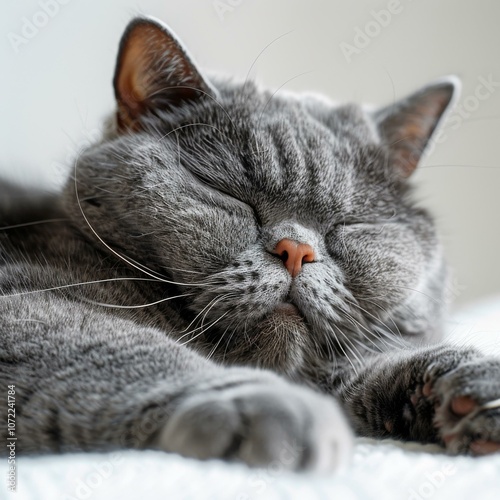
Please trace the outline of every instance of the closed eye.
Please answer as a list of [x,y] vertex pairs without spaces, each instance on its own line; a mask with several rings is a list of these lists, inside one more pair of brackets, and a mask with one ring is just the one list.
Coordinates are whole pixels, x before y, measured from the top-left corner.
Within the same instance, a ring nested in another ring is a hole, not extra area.
[[344,217],[336,222],[334,222],[333,227],[337,228],[345,226],[353,226],[358,225],[375,226],[383,224],[400,222],[397,217],[396,211],[389,216],[374,216],[369,214],[365,215],[349,215]]
[[244,208],[248,210],[249,209],[252,211],[256,221],[259,226],[263,225],[262,224],[260,218],[255,208],[250,204],[246,201],[241,200],[232,193],[229,193],[225,188],[205,177],[192,170],[188,170],[188,172],[196,182],[202,185],[206,188],[214,192],[218,195],[221,195],[226,198],[230,198],[234,202],[235,202]]

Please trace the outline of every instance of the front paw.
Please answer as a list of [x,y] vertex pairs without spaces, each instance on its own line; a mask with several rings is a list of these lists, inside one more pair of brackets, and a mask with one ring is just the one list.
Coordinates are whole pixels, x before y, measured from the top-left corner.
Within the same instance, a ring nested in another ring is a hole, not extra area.
[[352,447],[352,433],[340,409],[333,399],[283,381],[277,377],[266,376],[226,388],[198,393],[189,397],[177,408],[160,435],[159,448],[187,456],[201,459],[218,458],[234,461],[240,461],[252,466],[264,466],[277,462],[281,467],[294,470],[309,469],[329,471],[348,461]]
[[450,352],[441,359],[434,360],[425,372],[421,384],[417,385],[410,399],[416,413],[421,419],[424,414],[431,416],[433,429],[438,440],[453,454],[466,453],[479,455],[500,451],[500,359],[475,356],[465,356],[465,359],[457,359],[457,353]]

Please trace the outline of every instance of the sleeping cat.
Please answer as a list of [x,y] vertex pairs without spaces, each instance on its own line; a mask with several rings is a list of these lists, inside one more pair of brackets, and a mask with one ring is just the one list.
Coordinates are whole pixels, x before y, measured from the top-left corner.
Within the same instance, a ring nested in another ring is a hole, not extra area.
[[469,349],[438,344],[445,300],[446,268],[431,216],[412,202],[409,180],[425,147],[457,93],[454,79],[442,79],[399,102],[373,112],[356,105],[333,106],[318,98],[283,96],[259,89],[252,83],[205,77],[167,26],[149,17],[132,20],[121,39],[114,80],[117,109],[101,141],[79,155],[63,193],[44,204],[30,224],[20,224],[15,210],[3,210],[0,237],[0,377],[2,389],[15,385],[18,452],[38,452],[154,448],[198,458],[220,458],[260,466],[278,459],[289,468],[331,470],[349,459],[353,434],[440,443],[452,453],[481,454],[500,450],[500,361]]

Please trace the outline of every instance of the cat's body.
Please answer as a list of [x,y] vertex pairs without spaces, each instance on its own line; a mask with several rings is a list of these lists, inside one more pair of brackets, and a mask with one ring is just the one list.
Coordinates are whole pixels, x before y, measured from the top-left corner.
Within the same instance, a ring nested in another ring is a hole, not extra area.
[[[358,434],[444,442],[451,451],[494,451],[500,439],[499,410],[478,411],[479,405],[499,397],[500,364],[471,351],[444,347],[415,347],[438,341],[445,300],[446,270],[431,218],[410,200],[407,179],[453,96],[453,82],[443,80],[394,106],[372,113],[353,105],[334,107],[313,98],[284,98],[259,90],[252,84],[205,80],[173,36],[154,20],[133,21],[123,38],[114,81],[119,111],[101,143],[80,154],[64,192],[49,205],[51,221],[0,232],[0,381],[16,385],[20,450],[40,451],[152,446],[202,458],[213,457],[237,458],[252,464],[265,464],[290,447],[294,450],[290,467],[330,468],[347,458],[352,436],[335,398],[339,399]],[[469,404],[479,414],[473,419],[457,418],[471,412],[462,410]]]

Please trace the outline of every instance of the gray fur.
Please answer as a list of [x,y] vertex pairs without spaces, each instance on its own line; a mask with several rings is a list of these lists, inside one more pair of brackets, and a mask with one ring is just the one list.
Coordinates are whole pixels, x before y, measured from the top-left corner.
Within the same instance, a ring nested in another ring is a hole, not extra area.
[[[344,416],[345,411],[358,434],[440,442],[444,439],[432,422],[445,420],[443,433],[457,420],[422,396],[418,389],[431,377],[440,401],[472,389],[478,400],[499,397],[497,386],[482,383],[499,370],[497,361],[480,360],[479,354],[442,347],[418,347],[438,340],[445,302],[446,267],[431,217],[411,200],[408,177],[452,98],[453,84],[440,81],[398,104],[373,114],[356,105],[332,106],[316,98],[281,97],[256,86],[214,78],[207,82],[167,28],[150,19],[133,21],[122,41],[115,85],[119,107],[117,119],[109,122],[102,141],[79,155],[63,192],[46,204],[44,218],[63,219],[0,231],[0,379],[3,385],[16,384],[19,449],[28,452],[154,447],[200,458],[220,457],[262,466],[294,449],[288,467],[330,469],[347,460],[352,438]],[[150,66],[141,90],[152,96],[134,108],[136,94],[122,95],[119,77],[129,36],[137,26],[160,31],[169,43],[164,53],[148,45]],[[313,245],[317,261],[304,264],[302,272],[293,279],[272,249],[285,237]],[[490,410],[494,424],[484,433],[482,419],[463,424],[459,442],[448,446],[452,452],[466,452],[473,439],[500,441],[499,410]],[[293,302],[299,313],[274,311],[281,302]],[[182,93],[187,83],[198,85],[202,92]],[[420,395],[417,407],[408,407],[412,393]],[[4,223],[16,215],[9,211],[2,214]],[[469,385],[455,373],[468,373]]]

